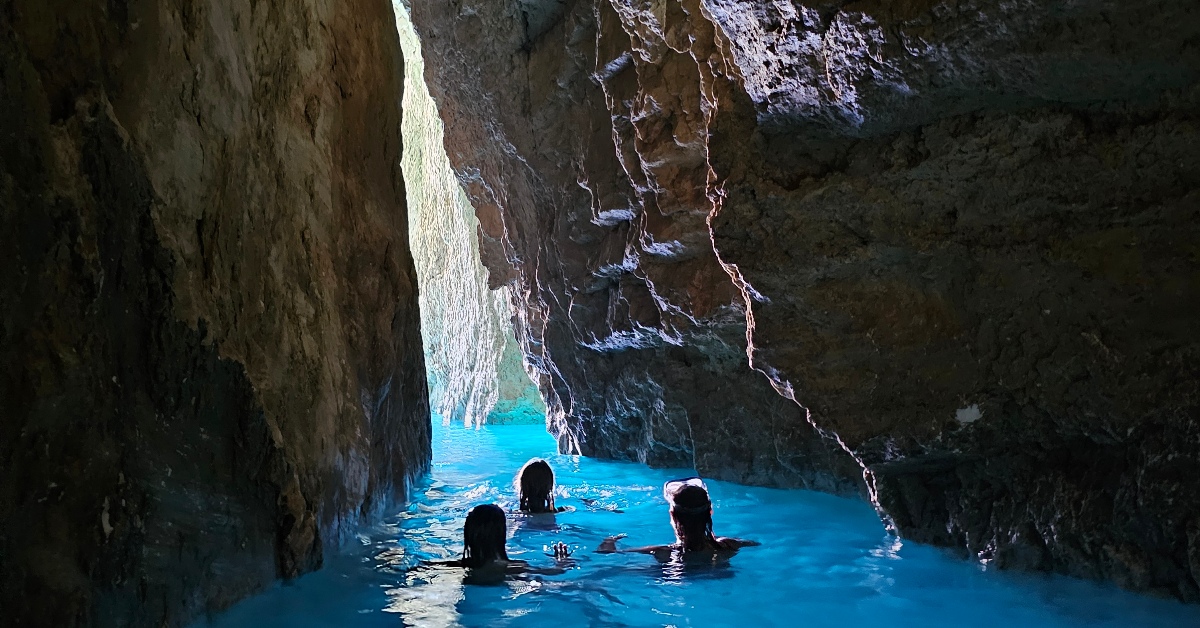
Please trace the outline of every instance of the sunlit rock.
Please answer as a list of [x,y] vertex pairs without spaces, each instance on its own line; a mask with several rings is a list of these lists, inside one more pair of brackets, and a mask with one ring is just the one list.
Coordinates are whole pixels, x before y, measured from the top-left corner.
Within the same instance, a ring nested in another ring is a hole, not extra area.
[[511,323],[510,288],[505,285],[489,290],[487,270],[479,263],[479,223],[449,164],[443,146],[442,123],[424,82],[420,45],[403,4],[394,2],[400,36],[406,59],[403,126],[404,142],[403,167],[409,204],[410,240],[419,281],[423,336],[432,411],[447,420],[462,421],[469,425],[490,421],[502,423],[544,422],[545,405],[525,370]]

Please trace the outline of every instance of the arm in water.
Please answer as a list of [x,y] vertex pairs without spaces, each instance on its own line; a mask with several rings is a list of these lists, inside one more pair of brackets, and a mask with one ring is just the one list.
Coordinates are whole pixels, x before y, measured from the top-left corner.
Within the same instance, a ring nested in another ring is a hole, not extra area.
[[[618,549],[617,544],[618,540],[625,538],[625,534],[618,534],[614,536],[605,538],[596,549],[596,554],[648,554],[654,556],[668,555],[671,551],[680,549],[680,544],[664,545],[645,545],[640,548]],[[716,551],[736,551],[740,549],[762,544],[755,540],[741,539],[729,537],[722,537],[714,540]]]
[[555,559],[556,565],[552,567],[533,567],[525,560],[497,559],[481,564],[469,564],[462,559],[424,562],[417,567],[454,567],[467,569],[467,583],[485,584],[499,582],[510,576],[518,576],[526,574],[545,575],[561,575],[574,565],[574,561],[570,558],[572,551],[565,543],[557,542],[551,549],[552,553],[548,554]]
[[616,547],[616,541],[626,537],[625,533],[615,535],[606,537],[595,551],[597,553],[636,553],[655,554],[661,551],[670,551],[671,545],[656,545],[622,549]]

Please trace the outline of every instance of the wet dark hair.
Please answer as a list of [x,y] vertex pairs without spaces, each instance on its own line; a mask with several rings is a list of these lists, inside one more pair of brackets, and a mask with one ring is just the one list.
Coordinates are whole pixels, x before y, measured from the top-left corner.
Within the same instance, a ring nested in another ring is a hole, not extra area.
[[464,526],[464,548],[462,560],[463,565],[469,567],[478,567],[495,560],[509,560],[505,549],[506,531],[505,511],[495,504],[486,504],[474,507],[469,511]]
[[712,505],[706,489],[695,485],[684,485],[669,496],[671,517],[678,541],[685,550],[711,549],[717,542],[712,530]]
[[524,512],[535,513],[555,512],[554,497],[554,473],[550,466],[545,460],[535,458],[526,463],[518,473],[516,482],[519,496],[519,509]]

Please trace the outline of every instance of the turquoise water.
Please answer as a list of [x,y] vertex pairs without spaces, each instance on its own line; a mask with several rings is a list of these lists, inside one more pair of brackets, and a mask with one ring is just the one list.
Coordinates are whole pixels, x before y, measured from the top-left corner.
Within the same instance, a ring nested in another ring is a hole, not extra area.
[[[627,532],[624,547],[673,541],[661,489],[663,481],[690,474],[687,470],[653,470],[640,465],[554,455],[554,443],[541,426],[502,426],[474,429],[434,426],[434,467],[405,512],[359,538],[359,545],[327,560],[325,569],[246,601],[210,621],[217,627],[536,626],[1124,626],[1200,626],[1200,607],[1135,595],[1107,586],[1067,578],[990,572],[931,548],[886,537],[871,508],[862,502],[805,491],[784,491],[710,482],[716,534],[760,540],[765,546],[745,548],[724,567],[662,566],[646,555],[600,555],[591,552],[605,535]],[[478,503],[496,502],[510,512],[516,508],[511,475],[532,456],[547,457],[555,469],[559,485],[558,505],[576,508],[550,522],[510,517],[509,555],[546,568],[555,563],[543,550],[559,539],[576,548],[575,565],[562,575],[529,575],[498,586],[463,585],[461,571],[448,568],[413,568],[423,560],[456,558],[461,549],[461,527],[467,510]]]

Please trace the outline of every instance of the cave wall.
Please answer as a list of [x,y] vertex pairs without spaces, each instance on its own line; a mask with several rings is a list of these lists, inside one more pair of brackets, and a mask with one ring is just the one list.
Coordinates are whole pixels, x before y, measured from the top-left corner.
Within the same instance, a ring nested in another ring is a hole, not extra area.
[[445,153],[441,118],[426,86],[420,45],[407,9],[399,0],[392,0],[406,64],[402,124],[405,148],[402,161],[409,209],[410,242],[420,286],[421,324],[432,412],[446,420],[477,426],[484,423],[538,423],[544,421],[545,405],[523,366],[522,356],[512,329],[509,286],[489,289],[487,271],[480,262],[478,232],[479,225],[472,206],[459,185]]
[[[715,257],[707,229],[704,190],[690,187],[706,175],[689,170],[704,161],[682,149],[641,162],[630,112],[609,112],[607,90],[596,80],[597,12],[608,4],[554,3],[531,17],[514,3],[412,3],[412,15],[425,52],[427,82],[446,126],[446,149],[480,221],[480,251],[492,287],[510,285],[517,303],[514,324],[548,407],[548,421],[563,450],[635,460],[661,466],[694,466],[710,476],[780,486],[802,486],[840,492],[859,491],[859,466],[844,451],[829,448],[806,418],[805,410],[774,393],[770,383],[746,366],[745,307],[739,291]],[[674,197],[659,193],[650,176],[676,177]],[[698,94],[679,105],[702,126],[703,116]],[[779,429],[757,433],[744,426],[775,422]],[[665,120],[648,120],[645,125],[670,130]],[[536,42],[526,35],[527,22],[540,34]],[[614,150],[614,138],[619,132],[624,150]],[[642,168],[659,167],[663,173],[642,174]],[[703,148],[694,138],[684,148]],[[641,211],[645,203],[664,209]],[[696,136],[700,127],[681,127]]]
[[0,5],[0,250],[0,400],[0,606],[9,625],[173,626],[227,606],[274,581],[314,569],[363,522],[405,497],[410,480],[428,466],[430,451],[427,394],[400,163],[401,54],[391,7],[385,0],[232,3],[225,0],[87,2],[10,0]]
[[562,449],[668,465],[693,464],[704,475],[752,483],[862,493],[876,504],[885,523],[906,538],[943,545],[997,566],[1054,570],[1200,600],[1200,391],[1197,386],[1200,199],[1200,8],[1180,0],[1133,5],[1109,1],[773,2],[754,0],[414,1],[412,15],[426,52],[426,77],[446,125],[446,149],[481,221],[481,252],[493,285],[512,285],[519,304],[517,323]]

